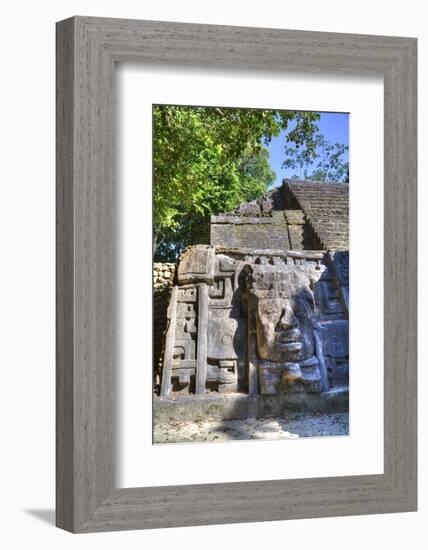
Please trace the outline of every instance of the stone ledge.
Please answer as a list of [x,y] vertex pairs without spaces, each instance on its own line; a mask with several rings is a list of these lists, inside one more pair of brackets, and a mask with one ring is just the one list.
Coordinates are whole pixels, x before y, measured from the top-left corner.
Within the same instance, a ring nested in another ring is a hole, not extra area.
[[226,254],[248,256],[273,256],[312,260],[322,260],[327,250],[301,250],[299,251],[295,250],[273,249],[261,249],[242,247],[228,247],[219,245],[215,245],[216,253],[221,254]]
[[250,396],[246,394],[238,393],[223,395],[215,394],[178,396],[177,394],[162,398],[155,395],[153,405],[153,423],[164,423],[170,421],[193,421],[203,418],[233,419],[259,417],[279,417],[288,411],[312,413],[325,413],[346,412],[349,408],[349,393],[347,387],[318,394],[291,394],[279,396]]
[[211,215],[211,224],[229,224],[233,225],[264,224],[275,224],[276,220],[270,216],[238,216],[216,215]]

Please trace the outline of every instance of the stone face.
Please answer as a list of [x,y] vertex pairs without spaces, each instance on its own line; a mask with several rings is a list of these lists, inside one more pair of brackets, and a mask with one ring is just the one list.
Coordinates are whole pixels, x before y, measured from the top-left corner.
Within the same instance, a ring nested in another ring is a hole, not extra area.
[[[212,247],[213,258],[208,260],[207,247],[193,246],[190,254],[185,252],[186,263],[180,281],[180,270],[175,285],[175,307],[169,307],[174,319],[170,318],[166,337],[171,351],[171,361],[164,361],[162,377],[170,382],[163,385],[162,396],[172,391],[181,391],[201,393],[212,391],[223,393],[239,391],[270,396],[285,394],[307,395],[323,391],[323,368],[326,391],[336,386],[345,386],[348,372],[347,321],[344,307],[339,298],[339,278],[334,271],[334,264],[324,255],[310,251],[280,253],[276,251],[254,251],[234,249],[229,251]],[[314,338],[319,332],[318,347]],[[326,280],[330,285],[326,291]],[[333,308],[332,303],[341,305]]]
[[293,266],[283,265],[270,265],[250,266],[248,279],[249,291],[255,312],[257,332],[257,343],[258,355],[262,359],[280,362],[290,362],[304,360],[312,356],[314,351],[312,332],[312,317],[314,309],[314,301],[313,294],[310,288],[310,274]]
[[[262,395],[275,395],[279,393],[307,392],[309,383],[312,391],[321,391],[319,365],[318,361],[314,355],[315,350],[313,332],[313,324],[315,317],[315,301],[310,285],[315,283],[321,276],[320,270],[316,270],[316,265],[306,261],[304,265],[284,262],[282,265],[273,259],[272,264],[264,262],[260,265],[251,265],[247,267],[247,287],[249,312],[256,320],[256,330],[257,350],[259,361],[259,390]],[[302,372],[301,365],[305,365],[305,372]]]
[[[336,200],[334,184],[308,184],[300,182],[285,182],[283,187],[236,209],[232,213],[213,217],[211,227],[211,245],[195,245],[183,252],[173,269],[162,264],[154,266],[155,310],[169,300],[164,349],[161,363],[161,397],[177,391],[204,394],[238,392],[273,397],[286,395],[302,403],[313,395],[326,394],[334,388],[347,388],[349,367],[348,344],[349,287],[347,240],[347,186],[338,187]],[[337,244],[339,249],[322,250],[329,243]],[[324,190],[327,201],[321,201]]]

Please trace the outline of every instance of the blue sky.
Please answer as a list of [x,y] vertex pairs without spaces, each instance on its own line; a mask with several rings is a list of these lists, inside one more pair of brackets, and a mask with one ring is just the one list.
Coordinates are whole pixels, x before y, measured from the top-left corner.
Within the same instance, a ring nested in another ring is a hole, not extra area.
[[[327,141],[349,145],[349,113],[320,113],[321,117],[317,123],[321,134],[323,134]],[[285,147],[286,143],[285,139],[288,132],[294,128],[293,122],[286,131],[282,132],[278,137],[274,137],[268,147],[270,155],[270,164],[276,175],[276,181],[271,185],[274,187],[281,185],[283,177],[292,177],[295,170],[288,168],[280,168],[285,158]],[[349,160],[347,154],[345,160]]]

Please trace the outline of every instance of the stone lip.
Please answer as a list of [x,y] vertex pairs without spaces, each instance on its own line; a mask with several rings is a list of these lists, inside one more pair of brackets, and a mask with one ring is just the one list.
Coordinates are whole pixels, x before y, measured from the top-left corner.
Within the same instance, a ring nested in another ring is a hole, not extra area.
[[211,393],[202,395],[186,394],[172,394],[166,397],[153,396],[153,417],[154,423],[162,423],[170,420],[183,421],[193,421],[199,418],[204,418],[208,417],[224,419],[263,417],[271,417],[280,416],[288,411],[315,413],[326,413],[345,412],[349,410],[349,393],[348,388],[336,388],[336,389],[318,394],[287,394],[272,396],[257,395],[253,396],[241,393],[234,393],[221,395],[217,393]]

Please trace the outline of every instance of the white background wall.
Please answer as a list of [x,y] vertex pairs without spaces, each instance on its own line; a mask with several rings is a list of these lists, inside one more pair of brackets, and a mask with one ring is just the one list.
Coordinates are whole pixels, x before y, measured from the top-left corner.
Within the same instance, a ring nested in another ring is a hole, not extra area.
[[[16,0],[4,5],[1,12],[1,114],[0,118],[1,154],[1,187],[4,194],[0,200],[1,278],[0,290],[1,334],[0,357],[2,376],[0,399],[1,442],[0,539],[3,548],[33,547],[46,549],[91,548],[198,548],[237,547],[256,548],[271,543],[305,550],[309,548],[352,549],[384,547],[392,550],[404,547],[421,549],[426,543],[426,524],[428,520],[426,468],[420,468],[420,509],[419,513],[219,526],[73,536],[53,527],[54,486],[54,92],[54,22],[72,15],[86,15],[287,28],[294,29],[415,36],[419,38],[419,74],[420,196],[421,213],[426,203],[427,162],[424,157],[428,139],[427,73],[428,55],[428,33],[422,1],[410,0],[406,2],[353,0],[264,1],[260,2],[219,0],[215,2],[187,1],[73,0],[66,3],[50,0],[35,2]],[[428,383],[427,371],[421,367],[419,380],[420,396],[420,465],[428,462],[426,424],[428,408],[424,390]],[[420,339],[428,330],[426,314],[421,314]],[[420,251],[420,273],[426,273],[426,254]],[[420,245],[426,232],[426,216],[421,216]],[[426,363],[427,355],[421,345],[420,364]],[[427,290],[422,284],[418,295],[425,301]]]

